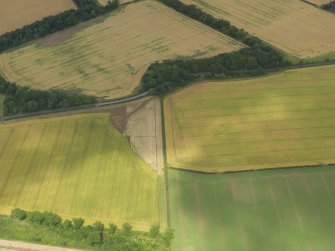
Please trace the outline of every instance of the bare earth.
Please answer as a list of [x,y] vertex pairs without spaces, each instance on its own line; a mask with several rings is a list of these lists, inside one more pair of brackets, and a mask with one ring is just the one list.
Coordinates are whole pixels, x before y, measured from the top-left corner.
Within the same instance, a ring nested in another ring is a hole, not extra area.
[[55,247],[44,245],[42,245],[27,243],[16,241],[0,240],[0,250],[2,246],[2,248],[6,248],[13,249],[19,251],[79,251],[78,249],[74,249],[62,248]]
[[163,161],[162,142],[162,135],[161,114],[160,103],[158,98],[153,98],[145,103],[140,109],[133,111],[128,118],[125,134],[129,139],[129,140],[134,152],[135,152],[153,169],[158,172],[159,175],[163,175],[164,167]]
[[164,174],[163,150],[162,147],[162,134],[161,113],[160,102],[158,98],[150,98],[141,100],[114,107],[110,110],[111,118],[114,127],[127,137],[133,151],[139,156],[155,171],[160,175]]
[[48,16],[57,14],[66,10],[71,9],[77,8],[72,0],[28,0],[3,0],[0,1],[1,5],[0,12],[0,35],[13,30],[17,29],[41,19]]

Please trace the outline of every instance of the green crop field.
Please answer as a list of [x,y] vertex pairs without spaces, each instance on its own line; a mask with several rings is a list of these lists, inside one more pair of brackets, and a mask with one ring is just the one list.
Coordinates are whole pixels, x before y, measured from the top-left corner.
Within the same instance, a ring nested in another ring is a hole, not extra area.
[[314,250],[331,251],[335,250],[335,219],[333,215],[335,204],[335,166],[322,166],[315,168],[307,168],[272,170],[227,174],[211,174],[207,175],[175,170],[169,172],[169,187],[170,209],[172,228],[176,230],[173,244],[173,250],[184,251],[201,251],[205,250],[216,251],[301,251]]
[[64,218],[83,217],[88,223],[99,220],[107,224],[112,223],[120,224],[127,222],[133,224],[136,229],[145,230],[149,228],[151,224],[161,223],[164,228],[165,222],[160,203],[162,191],[156,174],[138,156],[134,154],[125,138],[110,125],[109,114],[88,114],[29,120],[4,124],[0,124],[0,214],[8,214],[12,208],[18,207],[26,210],[51,211],[60,215]]
[[0,118],[2,116],[4,111],[3,112],[4,106],[3,108],[3,103],[5,99],[5,96],[1,94],[0,95]]
[[165,120],[168,162],[171,166],[207,172],[219,172],[281,167],[316,165],[335,162],[335,66],[325,66],[285,71],[279,74],[255,79],[219,82],[210,82],[194,85],[184,89],[172,95],[165,99]]

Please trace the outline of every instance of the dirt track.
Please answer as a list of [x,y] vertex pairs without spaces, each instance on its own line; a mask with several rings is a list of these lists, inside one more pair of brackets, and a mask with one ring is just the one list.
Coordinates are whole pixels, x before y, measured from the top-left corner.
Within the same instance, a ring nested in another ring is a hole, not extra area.
[[19,251],[79,251],[79,249],[75,249],[61,248],[44,245],[42,245],[27,243],[16,241],[0,240],[0,248],[6,248],[13,249]]

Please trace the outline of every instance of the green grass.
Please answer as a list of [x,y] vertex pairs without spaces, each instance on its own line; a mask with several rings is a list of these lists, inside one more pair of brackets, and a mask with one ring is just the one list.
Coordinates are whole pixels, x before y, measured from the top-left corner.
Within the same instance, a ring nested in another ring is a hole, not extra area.
[[[61,234],[63,233],[58,233],[53,229],[49,229],[45,227],[37,226],[30,224],[26,222],[20,222],[16,220],[11,219],[10,217],[0,216],[0,239],[12,240],[16,241],[17,240],[24,241],[30,243],[46,244],[58,246],[63,246],[81,248],[85,247],[83,240],[75,240],[75,238],[71,238]],[[90,249],[86,247],[86,250]]]
[[190,86],[166,98],[164,102],[168,165],[175,167],[206,172],[220,172],[256,169],[327,164],[335,162],[335,65],[291,70],[265,77],[245,80],[208,82]]
[[3,103],[5,99],[5,95],[1,94],[0,95],[0,117],[3,116],[4,110],[3,112],[4,106],[3,108]]
[[329,251],[335,250],[335,240],[333,236],[335,229],[335,219],[333,215],[335,204],[335,166],[322,166],[315,168],[310,168],[268,170],[228,174],[202,174],[173,170],[169,170],[169,188],[170,208],[172,228],[176,230],[173,245],[173,250],[184,251],[201,251],[205,250],[216,251],[281,251],[285,250],[296,251],[316,250]]
[[157,175],[146,165],[144,161],[134,154],[125,138],[113,128],[109,119],[109,114],[84,114],[52,118],[29,120],[0,125],[0,213],[9,214],[11,209],[17,207],[30,211],[34,210],[55,212],[64,218],[81,217],[89,223],[99,220],[107,224],[111,222],[120,225],[125,222],[130,222],[137,230],[147,230],[151,224],[158,223],[165,224],[159,219],[165,219],[161,215],[160,205],[161,197]]

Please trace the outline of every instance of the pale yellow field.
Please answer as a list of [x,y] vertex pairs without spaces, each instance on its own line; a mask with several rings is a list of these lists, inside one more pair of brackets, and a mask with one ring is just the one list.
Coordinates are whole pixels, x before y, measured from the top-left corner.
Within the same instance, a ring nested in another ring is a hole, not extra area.
[[0,71],[8,80],[19,83],[24,86],[30,86],[36,89],[45,89],[54,88],[66,90],[80,89],[86,93],[100,97],[114,98],[129,95],[139,83],[142,76],[150,64],[155,61],[172,58],[187,57],[207,57],[230,51],[238,50],[242,46],[235,41],[190,19],[183,16],[157,2],[151,1],[130,4],[120,12],[112,15],[100,23],[76,33],[72,38],[59,45],[53,46],[30,45],[8,53],[0,55]]
[[125,222],[130,222],[137,230],[148,230],[153,223],[160,223],[163,228],[165,227],[164,194],[164,181],[153,171],[131,149],[125,137],[115,130],[112,125],[108,113],[63,116],[53,118],[31,119],[23,121],[0,124],[0,214],[9,214],[12,209],[18,207],[26,210],[51,211],[56,213],[65,219],[70,219],[74,217],[83,217],[88,224],[98,220],[105,224],[115,223],[120,226]]
[[72,0],[21,0],[2,0],[0,3],[1,6],[0,11],[0,35],[5,33],[22,27],[25,25],[31,24],[35,21],[40,20],[47,16],[54,15],[69,9],[75,9],[76,7]]
[[186,88],[170,96],[165,99],[165,116],[167,155],[170,166],[206,172],[219,172],[249,170],[257,169],[328,164],[335,162],[335,102],[335,65],[291,70],[270,76],[246,80],[207,82]]
[[187,4],[194,4],[213,16],[219,17],[229,21],[234,25],[241,28],[286,52],[300,58],[310,58],[325,54],[335,50],[335,34],[334,30],[335,24],[335,16],[312,6],[300,0],[283,0],[279,1],[259,0],[248,1],[242,0],[181,0]]

